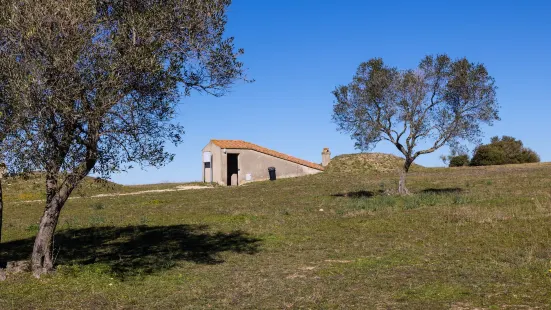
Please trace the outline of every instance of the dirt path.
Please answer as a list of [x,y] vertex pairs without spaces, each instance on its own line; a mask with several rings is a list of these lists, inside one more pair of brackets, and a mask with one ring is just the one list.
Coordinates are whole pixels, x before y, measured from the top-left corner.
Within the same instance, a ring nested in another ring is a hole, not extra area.
[[102,194],[101,194],[90,196],[90,198],[108,197],[117,196],[122,196],[137,195],[149,193],[170,192],[187,190],[202,189],[207,189],[214,188],[210,186],[188,185],[190,186],[181,185],[174,188],[165,189],[151,190],[140,191],[125,193]]
[[[134,192],[122,193],[114,193],[100,194],[84,197],[69,197],[70,200],[74,199],[91,198],[116,197],[119,196],[127,196],[154,193],[170,192],[190,190],[206,189],[210,189],[215,188],[211,186],[189,185],[180,185],[173,188],[164,189],[150,190],[138,191]],[[26,203],[43,202],[46,200],[35,200],[19,201],[14,203]]]

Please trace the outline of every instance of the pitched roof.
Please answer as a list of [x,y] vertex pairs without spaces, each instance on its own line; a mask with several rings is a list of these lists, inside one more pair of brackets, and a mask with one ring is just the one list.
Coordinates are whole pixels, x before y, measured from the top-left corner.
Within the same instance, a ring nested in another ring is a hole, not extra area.
[[240,140],[210,140],[219,147],[229,149],[249,149],[275,157],[292,162],[298,164],[314,169],[323,171],[324,167],[320,165],[288,155],[279,152],[248,142]]

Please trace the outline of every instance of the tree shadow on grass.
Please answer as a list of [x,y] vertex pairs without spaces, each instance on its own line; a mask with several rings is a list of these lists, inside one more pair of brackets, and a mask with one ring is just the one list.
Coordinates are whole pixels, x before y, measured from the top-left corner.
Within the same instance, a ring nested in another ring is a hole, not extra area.
[[[382,190],[379,190],[375,192],[371,191],[360,190],[360,191],[349,192],[333,194],[330,196],[335,197],[361,198],[369,198],[373,197],[377,195],[382,195],[386,193]],[[425,194],[448,194],[459,193],[464,192],[462,188],[453,187],[455,188],[428,188],[420,191],[420,193]]]
[[359,198],[367,198],[372,197],[376,195],[376,193],[369,191],[362,190],[360,191],[351,192],[332,194],[331,196],[336,197],[340,197]]
[[456,188],[428,188],[421,191],[421,193],[430,194],[443,194],[460,193],[464,191],[462,190],[464,189],[455,187]]
[[[70,265],[74,264],[85,265],[99,263],[108,265],[115,276],[122,277],[152,273],[172,268],[179,261],[189,261],[201,264],[218,264],[224,261],[218,256],[223,252],[231,252],[249,254],[258,253],[261,240],[248,236],[245,232],[235,231],[228,233],[217,232],[213,233],[207,231],[208,226],[202,225],[175,225],[168,226],[94,227],[90,228],[62,230],[56,234],[55,240],[56,264]],[[15,261],[28,259],[33,247],[34,238],[2,243],[2,260]]]

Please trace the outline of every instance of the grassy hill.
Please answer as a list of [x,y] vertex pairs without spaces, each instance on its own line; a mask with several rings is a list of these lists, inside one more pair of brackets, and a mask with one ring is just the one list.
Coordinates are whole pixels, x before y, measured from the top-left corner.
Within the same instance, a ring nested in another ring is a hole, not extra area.
[[[4,190],[4,198],[9,201],[34,200],[45,199],[45,186],[44,175],[40,173],[35,173],[24,178],[20,177],[13,177],[5,179],[2,183]],[[114,190],[120,190],[124,187],[115,183],[104,181],[101,182],[91,177],[86,177],[86,178],[75,192],[76,196],[84,196],[88,193],[102,193]]]
[[[26,273],[11,275],[0,286],[0,309],[320,309],[547,309],[550,302],[551,269],[551,163],[509,166],[416,169],[407,177],[412,196],[402,197],[385,195],[387,189],[397,187],[397,175],[393,173],[364,174],[332,171],[302,178],[253,183],[239,188],[218,187],[211,189],[171,192],[157,192],[131,196],[89,198],[70,200],[62,214],[55,243],[58,268],[56,274],[36,280]],[[28,258],[42,208],[40,202],[22,202],[15,187],[8,187],[5,215],[5,242],[0,253],[4,259],[16,260]],[[120,191],[140,191],[143,187],[124,187]]]
[[[143,191],[170,189],[182,184],[166,183],[128,186],[124,186],[116,183],[91,177],[86,177],[83,181],[74,191],[71,198],[85,198],[97,195],[112,195]],[[11,177],[3,180],[2,183],[4,192],[3,196],[6,201],[17,202],[39,200],[45,200],[45,184],[44,175],[39,173],[35,173],[24,178],[20,177]],[[186,183],[186,185],[205,185],[202,183]]]
[[[334,173],[381,173],[396,172],[401,170],[404,164],[404,158],[389,154],[381,153],[362,153],[358,154],[352,154],[340,155],[333,158],[326,169],[327,172]],[[410,170],[415,171],[423,168],[421,165],[413,164]]]

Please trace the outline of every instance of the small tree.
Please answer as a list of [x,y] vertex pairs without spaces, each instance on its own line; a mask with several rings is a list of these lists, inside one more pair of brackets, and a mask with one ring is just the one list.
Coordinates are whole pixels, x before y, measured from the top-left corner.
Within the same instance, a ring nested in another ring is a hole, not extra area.
[[226,10],[231,0],[121,0],[0,0],[0,57],[11,61],[12,67],[5,69],[22,74],[13,74],[11,91],[27,105],[31,120],[22,132],[13,137],[13,141],[24,141],[18,150],[4,150],[10,169],[20,170],[31,162],[45,172],[46,202],[34,246],[31,260],[33,272],[37,277],[53,268],[52,246],[54,233],[62,208],[76,186],[91,172],[106,178],[114,172],[125,170],[133,163],[144,165],[161,166],[172,160],[173,155],[165,151],[164,146],[167,140],[176,144],[181,141],[182,127],[172,122],[180,95],[189,96],[194,89],[219,96],[237,79],[243,78],[242,63],[236,59],[242,51],[234,49],[232,38],[225,38]]
[[503,136],[501,139],[496,136],[491,138],[491,144],[481,145],[476,148],[471,162],[471,166],[499,165],[508,164],[533,163],[540,161],[539,155],[532,150],[524,147],[522,141],[516,139],[508,136]]
[[449,167],[457,167],[468,166],[470,163],[469,156],[465,154],[461,155],[459,155],[451,157],[449,161]]
[[[406,175],[411,165],[419,155],[431,153],[445,145],[456,147],[461,140],[476,142],[481,135],[481,123],[489,124],[498,119],[498,105],[496,99],[496,89],[493,78],[489,75],[484,65],[472,63],[465,58],[451,60],[447,55],[425,56],[416,69],[405,70],[401,71],[396,68],[386,66],[379,57],[360,64],[351,84],[337,87],[333,92],[335,99],[333,118],[340,130],[351,134],[357,148],[361,150],[369,150],[382,140],[390,141],[404,156],[405,160],[399,183],[399,194],[408,194],[405,182]],[[418,149],[421,142],[427,142],[431,145],[425,149]]]

